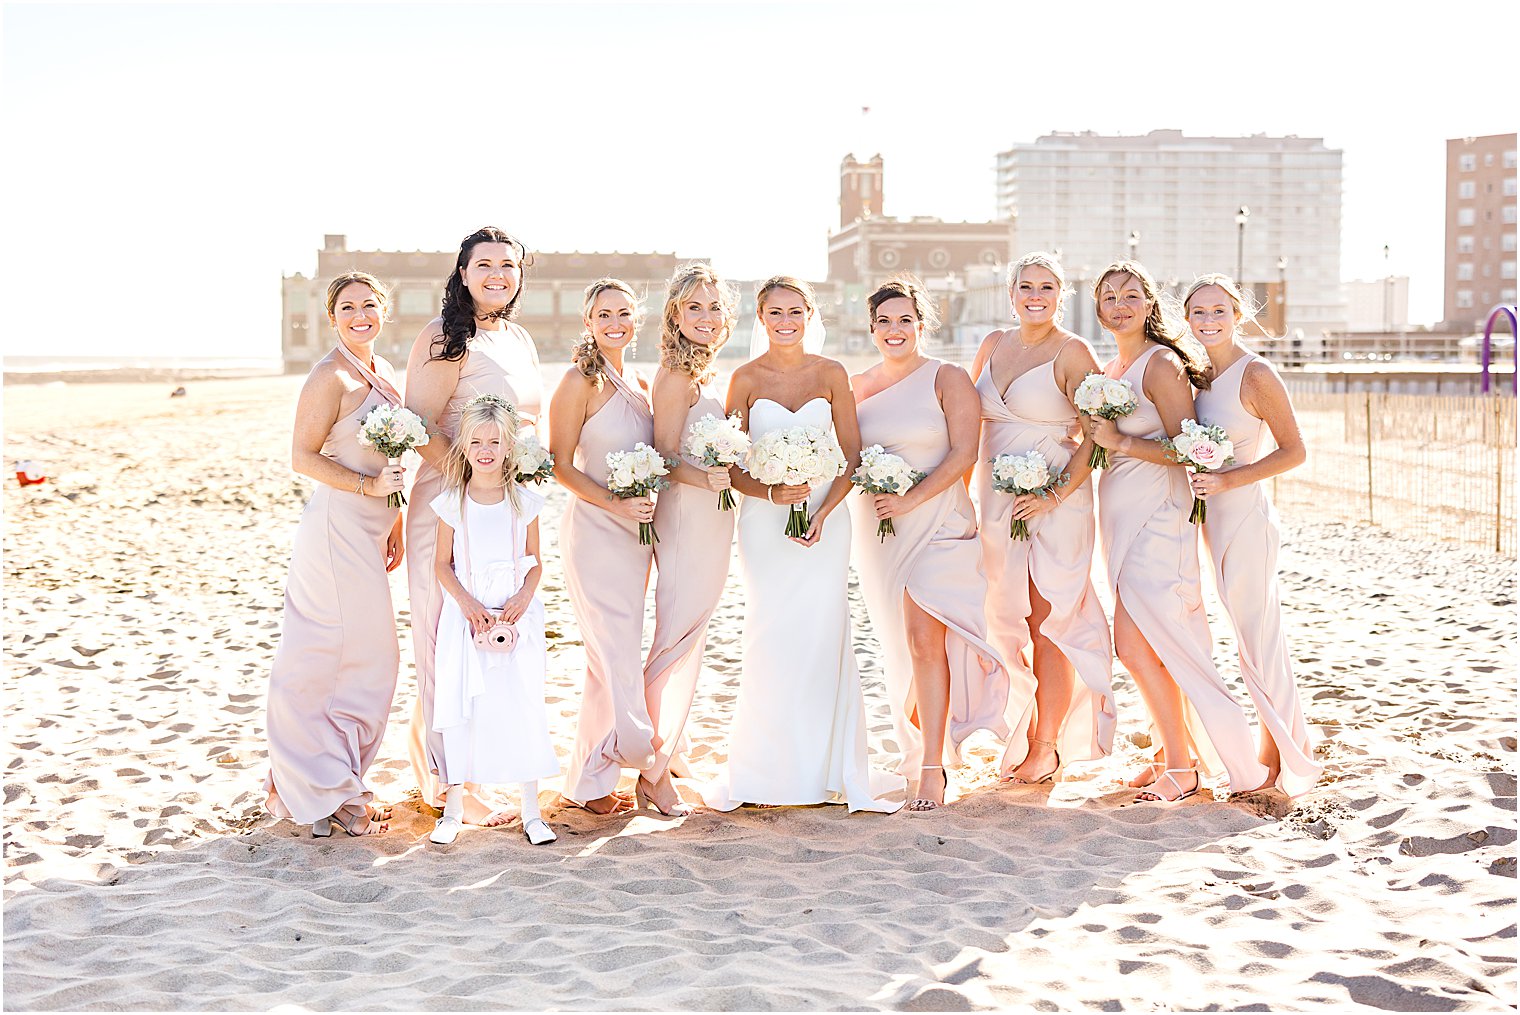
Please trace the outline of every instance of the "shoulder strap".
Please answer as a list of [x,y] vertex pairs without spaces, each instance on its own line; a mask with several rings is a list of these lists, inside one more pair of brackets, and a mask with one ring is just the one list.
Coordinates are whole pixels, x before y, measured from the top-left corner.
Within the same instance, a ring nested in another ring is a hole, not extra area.
[[361,376],[391,404],[397,406],[402,405],[402,399],[400,394],[393,384],[377,375],[373,370],[357,358],[346,346],[339,342],[336,348],[341,355],[359,372]]

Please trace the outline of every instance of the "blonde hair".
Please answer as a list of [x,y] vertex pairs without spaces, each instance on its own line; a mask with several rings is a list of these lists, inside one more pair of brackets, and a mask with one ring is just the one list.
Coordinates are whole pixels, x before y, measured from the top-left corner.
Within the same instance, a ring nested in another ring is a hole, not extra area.
[[1036,251],[1027,254],[1010,264],[1007,273],[1007,287],[1011,296],[1026,268],[1032,266],[1042,267],[1055,277],[1058,287],[1057,307],[1053,319],[1058,325],[1063,317],[1066,297],[1070,294],[1064,269],[1056,255],[1045,251]]
[[760,284],[756,292],[756,308],[757,314],[763,311],[766,296],[773,290],[780,288],[789,289],[801,297],[809,315],[817,314],[816,297],[812,288],[807,282],[785,275],[775,275]]
[[[572,351],[572,361],[578,370],[591,381],[596,390],[601,391],[607,370],[606,362],[598,347],[591,326],[587,323],[578,342]],[[642,322],[643,302],[629,284],[619,279],[604,277],[588,285],[584,290],[582,311],[583,321],[588,322],[597,297],[608,290],[621,292],[628,297],[633,306],[635,331]],[[636,344],[631,341],[627,349],[631,353]]]
[[1238,316],[1244,321],[1254,322],[1261,309],[1249,292],[1240,288],[1239,284],[1230,276],[1219,273],[1208,273],[1198,277],[1192,282],[1182,300],[1182,307],[1185,314],[1191,300],[1198,291],[1208,286],[1216,286],[1222,290],[1233,305]]
[[[713,360],[731,336],[737,315],[737,294],[733,287],[722,281],[709,265],[697,261],[679,267],[668,284],[661,322],[660,337],[661,362],[668,370],[690,376],[700,384],[709,381],[714,373]],[[723,316],[723,326],[712,344],[705,346],[687,339],[680,331],[681,306],[704,284],[712,286],[717,293]]]
[[900,273],[894,275],[884,282],[867,298],[868,326],[882,303],[895,298],[906,298],[912,301],[915,313],[927,334],[938,329],[940,322],[937,309],[920,280],[910,273]]
[[360,283],[366,285],[373,291],[380,301],[385,320],[389,320],[390,293],[387,287],[371,274],[362,271],[350,270],[335,277],[328,287],[325,304],[329,319],[334,316],[339,295],[346,286],[353,283]]
[[521,509],[513,464],[518,446],[518,431],[521,424],[516,408],[500,395],[485,394],[476,396],[466,403],[460,415],[458,432],[439,467],[446,489],[459,494],[462,511],[467,488],[473,476],[473,469],[468,456],[469,441],[478,431],[489,426],[495,426],[502,435],[502,486],[515,512]]
[[1207,390],[1210,386],[1207,368],[1194,353],[1182,344],[1182,336],[1187,333],[1185,326],[1178,322],[1174,298],[1163,294],[1151,275],[1139,262],[1131,260],[1119,260],[1106,267],[1095,283],[1093,291],[1095,310],[1101,323],[1101,295],[1104,284],[1111,277],[1125,275],[1132,277],[1138,282],[1149,307],[1144,323],[1145,338],[1167,348],[1177,355],[1191,384],[1198,390]]

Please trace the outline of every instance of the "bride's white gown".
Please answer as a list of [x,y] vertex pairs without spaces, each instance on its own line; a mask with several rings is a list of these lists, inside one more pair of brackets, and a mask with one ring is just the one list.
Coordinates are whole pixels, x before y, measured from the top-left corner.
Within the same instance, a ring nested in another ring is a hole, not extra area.
[[[746,594],[741,673],[727,764],[716,781],[701,788],[702,798],[711,807],[727,811],[746,803],[797,805],[844,802],[850,810],[895,811],[903,805],[880,798],[905,789],[905,779],[869,767],[863,695],[855,660],[846,591],[851,538],[849,511],[840,508],[828,515],[820,541],[807,548],[785,537],[788,507],[748,496],[742,500],[738,521],[740,556]],[[832,431],[832,409],[828,400],[818,396],[794,412],[769,399],[758,399],[750,409],[750,434],[754,439],[775,430],[808,423]],[[822,503],[828,487],[815,488],[809,503],[810,512]]]

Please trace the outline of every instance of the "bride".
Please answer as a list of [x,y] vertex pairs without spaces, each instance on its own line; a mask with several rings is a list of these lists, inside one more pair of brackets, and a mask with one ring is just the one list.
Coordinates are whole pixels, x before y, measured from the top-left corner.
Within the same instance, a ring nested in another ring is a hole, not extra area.
[[[740,555],[748,597],[745,608],[742,669],[726,770],[701,793],[708,806],[727,811],[746,803],[781,805],[844,803],[850,810],[895,811],[903,805],[880,798],[905,788],[903,778],[869,769],[862,691],[854,657],[846,591],[850,538],[849,512],[836,510],[850,489],[849,476],[859,461],[860,439],[847,371],[840,363],[816,354],[822,334],[811,289],[805,282],[781,275],[762,283],[755,301],[764,336],[756,357],[733,372],[726,411],[739,413],[752,439],[788,426],[811,425],[834,432],[849,463],[846,473],[824,489],[785,485],[767,486],[736,470],[733,486],[744,495],[738,521]],[[811,524],[804,537],[784,535],[791,505],[807,500]]]

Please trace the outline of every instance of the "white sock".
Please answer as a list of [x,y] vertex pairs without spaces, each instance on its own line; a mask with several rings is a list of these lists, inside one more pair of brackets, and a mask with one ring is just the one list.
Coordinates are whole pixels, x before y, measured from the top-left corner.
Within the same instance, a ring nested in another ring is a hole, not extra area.
[[446,800],[444,810],[444,817],[462,821],[462,817],[464,808],[465,792],[462,784],[456,784],[446,787]]
[[520,801],[521,821],[523,825],[536,818],[541,818],[541,812],[538,799],[536,780],[520,784]]

